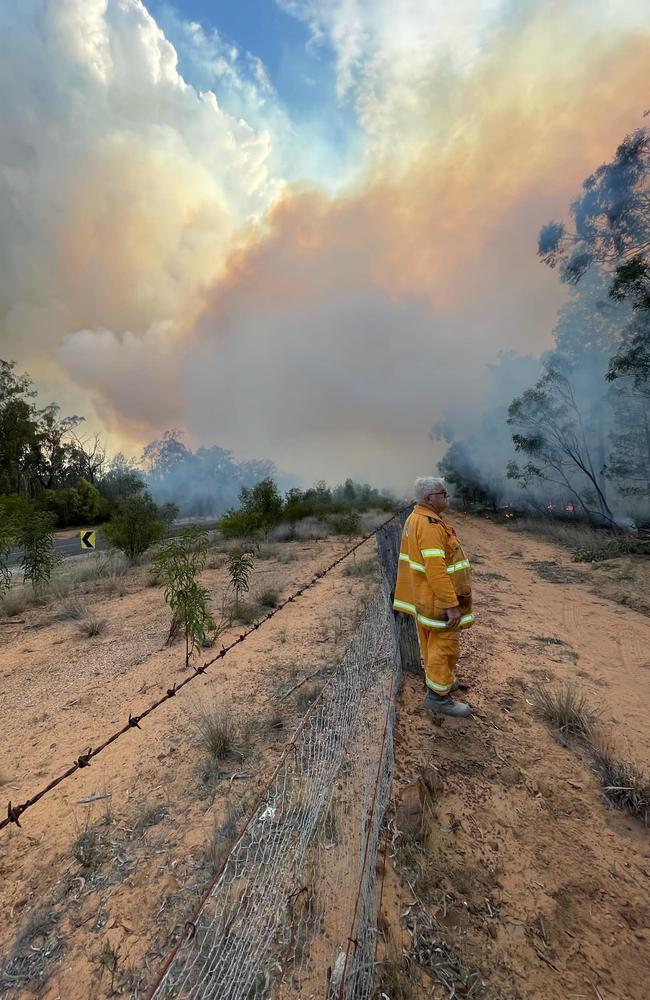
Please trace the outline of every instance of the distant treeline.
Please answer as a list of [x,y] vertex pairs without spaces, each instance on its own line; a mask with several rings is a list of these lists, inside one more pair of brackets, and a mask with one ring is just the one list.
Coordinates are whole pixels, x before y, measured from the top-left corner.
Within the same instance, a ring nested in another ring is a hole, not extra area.
[[361,485],[348,478],[344,484],[333,489],[328,488],[324,481],[319,482],[312,488],[303,491],[292,487],[283,498],[274,480],[267,478],[251,488],[244,487],[240,492],[240,508],[229,510],[217,523],[217,528],[227,537],[252,537],[282,523],[294,524],[308,517],[315,517],[327,521],[336,533],[353,535],[359,529],[359,513],[369,510],[393,511],[397,505],[395,499],[366,484]]
[[[291,524],[309,516],[324,518],[344,517],[339,526],[343,531],[351,526],[355,515],[370,508],[391,510],[395,501],[371,487],[350,480],[331,490],[323,481],[304,491],[293,484],[282,494],[281,483],[296,483],[293,477],[278,477],[272,462],[265,460],[237,462],[230,451],[215,445],[193,452],[183,444],[181,432],[170,430],[146,446],[139,461],[118,454],[109,459],[100,436],[86,436],[82,434],[83,417],[62,415],[56,403],[40,408],[36,400],[36,391],[29,375],[17,372],[14,362],[0,361],[0,518],[7,528],[6,539],[19,539],[22,526],[36,516],[41,529],[112,522],[105,529],[107,536],[136,531],[148,536],[150,529],[157,538],[178,514],[199,516],[224,515],[220,523],[227,534],[249,535],[283,521]],[[128,546],[131,556],[136,542],[129,538]]]

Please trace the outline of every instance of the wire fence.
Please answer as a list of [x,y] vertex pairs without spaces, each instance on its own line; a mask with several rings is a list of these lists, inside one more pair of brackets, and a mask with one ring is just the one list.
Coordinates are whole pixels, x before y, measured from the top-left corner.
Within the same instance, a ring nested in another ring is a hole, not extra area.
[[393,766],[393,732],[396,690],[400,671],[395,625],[385,585],[381,587],[370,605],[340,665],[294,734],[263,796],[225,862],[182,933],[149,994],[150,1000],[261,1000],[266,997],[281,1000],[368,1000],[372,997],[377,913],[377,855],[381,822],[388,802]]
[[194,665],[193,671],[180,683],[174,682],[163,695],[138,713],[129,712],[127,721],[119,728],[97,745],[86,747],[66,770],[55,777],[46,785],[23,802],[18,804],[8,803],[5,817],[0,820],[0,830],[12,824],[21,827],[20,817],[63,782],[70,778],[79,770],[90,765],[92,760],[133,729],[140,728],[140,723],[163,705],[189,684],[193,682],[209,668],[222,659],[234,648],[246,640],[268,621],[309,590],[368,541],[375,536],[376,532],[399,516],[399,511],[392,515],[378,528],[370,531],[322,570],[315,574],[311,580],[295,591],[259,620],[229,643],[222,646],[219,652],[199,665]]

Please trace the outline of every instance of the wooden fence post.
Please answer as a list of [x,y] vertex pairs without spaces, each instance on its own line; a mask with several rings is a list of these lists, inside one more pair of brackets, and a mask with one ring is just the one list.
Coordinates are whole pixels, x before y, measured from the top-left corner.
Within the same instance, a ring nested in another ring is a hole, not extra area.
[[[379,529],[376,534],[379,564],[384,582],[392,604],[394,593],[401,539],[402,526],[410,513],[409,509],[400,513],[400,518]],[[402,670],[416,675],[423,676],[415,622],[412,616],[395,612],[397,634]]]

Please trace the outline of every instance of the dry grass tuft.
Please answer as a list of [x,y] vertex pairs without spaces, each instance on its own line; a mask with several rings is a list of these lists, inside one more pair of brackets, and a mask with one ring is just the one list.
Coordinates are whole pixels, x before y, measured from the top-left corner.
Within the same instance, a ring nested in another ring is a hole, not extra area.
[[104,859],[104,846],[100,833],[96,828],[86,825],[78,835],[73,847],[73,856],[82,868],[91,871],[97,869],[101,864]]
[[224,614],[225,618],[234,623],[239,623],[245,625],[252,624],[260,619],[266,613],[266,609],[261,608],[257,603],[240,601],[236,607],[234,601],[224,606]]
[[10,618],[20,615],[26,610],[34,606],[36,602],[32,593],[25,587],[21,585],[10,588],[0,602],[0,613],[3,617]]
[[285,725],[285,721],[282,712],[278,709],[271,712],[267,717],[265,721],[265,726],[269,732],[277,734],[283,730]]
[[590,741],[589,749],[599,774],[605,796],[611,805],[641,820],[647,827],[650,819],[650,777],[646,774],[633,762],[619,757],[609,742],[601,737]]
[[372,577],[376,575],[378,567],[377,560],[373,557],[364,559],[360,559],[347,563],[343,571],[343,575],[347,577],[364,578]]
[[63,939],[58,929],[60,914],[56,910],[44,908],[33,912],[15,942],[7,961],[0,964],[0,995],[5,996],[13,995],[24,987],[33,995],[39,994],[52,973],[65,948]]
[[280,596],[278,590],[272,587],[267,587],[257,595],[257,601],[262,607],[269,608],[276,608],[280,601]]
[[224,759],[234,750],[238,737],[237,727],[232,717],[224,707],[214,702],[197,702],[195,706],[195,722],[200,742],[209,755],[216,761]]
[[303,686],[296,691],[296,706],[299,711],[305,713],[318,697],[322,689],[322,684],[315,683]]
[[589,736],[598,717],[598,713],[590,707],[583,693],[574,682],[560,682],[552,685],[541,682],[533,690],[534,703],[541,716],[564,736],[585,738]]
[[146,806],[141,814],[139,815],[133,828],[135,833],[143,836],[147,830],[163,821],[168,816],[168,808],[163,803],[155,806]]
[[547,539],[571,550],[573,560],[579,562],[597,562],[635,553],[647,555],[650,549],[649,543],[630,534],[614,533],[606,529],[599,529],[586,524],[561,522],[548,518],[522,518],[507,525],[512,532],[524,532]]
[[230,808],[221,822],[216,823],[211,836],[206,847],[205,855],[210,874],[214,874],[221,868],[231,849],[249,805],[248,801],[244,798],[237,804]]
[[79,630],[82,635],[88,638],[96,637],[105,633],[108,627],[108,622],[104,619],[100,619],[93,616],[89,616],[80,622],[79,626]]
[[271,542],[264,542],[259,545],[257,556],[258,560],[273,560],[277,558],[281,548],[278,545]]
[[376,984],[373,996],[375,1000],[383,1000],[386,996],[392,1000],[416,1000],[418,995],[414,986],[407,956],[401,955],[395,943],[391,942],[386,951],[386,957],[377,964]]
[[84,604],[76,596],[72,596],[64,603],[56,616],[58,620],[63,621],[69,620],[74,621],[80,621],[84,619],[88,616],[88,611]]

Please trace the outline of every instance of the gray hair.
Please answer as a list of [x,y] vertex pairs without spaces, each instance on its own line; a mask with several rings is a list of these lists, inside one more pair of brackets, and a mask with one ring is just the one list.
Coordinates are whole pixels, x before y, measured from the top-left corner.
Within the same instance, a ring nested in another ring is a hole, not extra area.
[[445,489],[445,484],[443,479],[430,476],[423,476],[417,478],[414,483],[413,492],[416,501],[422,501],[427,496],[440,490]]

